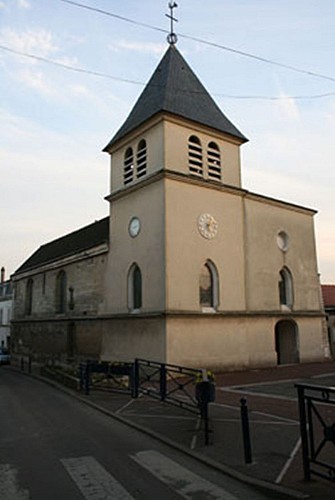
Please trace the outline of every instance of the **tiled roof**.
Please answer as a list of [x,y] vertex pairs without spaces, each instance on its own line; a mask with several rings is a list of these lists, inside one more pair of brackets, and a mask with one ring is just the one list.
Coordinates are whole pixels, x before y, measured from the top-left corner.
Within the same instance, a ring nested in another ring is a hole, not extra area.
[[105,152],[117,141],[149,119],[160,112],[167,112],[210,127],[235,137],[242,142],[248,141],[244,136],[228,119],[222,112],[189,66],[174,45],[170,45],[155,71],[123,125],[104,149]]
[[109,217],[104,218],[91,224],[64,236],[43,245],[36,251],[16,270],[15,274],[23,272],[60,259],[89,249],[104,243],[108,243],[109,239]]
[[322,293],[324,306],[335,306],[335,285],[323,285],[321,286],[322,290]]

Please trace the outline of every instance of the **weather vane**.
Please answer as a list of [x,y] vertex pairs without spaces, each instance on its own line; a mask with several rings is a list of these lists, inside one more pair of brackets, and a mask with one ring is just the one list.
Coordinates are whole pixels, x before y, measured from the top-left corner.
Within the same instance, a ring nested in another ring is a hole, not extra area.
[[177,40],[177,35],[174,33],[173,28],[173,23],[178,21],[177,19],[173,17],[173,11],[178,5],[175,1],[170,1],[168,5],[168,6],[170,10],[170,14],[166,14],[166,15],[170,20],[170,32],[168,36],[167,35],[167,40],[170,45],[172,45],[176,44]]

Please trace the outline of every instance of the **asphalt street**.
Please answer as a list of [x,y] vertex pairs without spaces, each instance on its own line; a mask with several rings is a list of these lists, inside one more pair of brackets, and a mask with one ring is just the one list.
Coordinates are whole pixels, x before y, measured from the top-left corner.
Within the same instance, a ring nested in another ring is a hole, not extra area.
[[219,499],[232,500],[242,499],[259,500],[271,497],[260,492],[184,455],[147,435],[99,412],[40,381],[23,375],[7,367],[0,367],[0,500],[69,500],[84,499],[88,500],[175,499],[181,498],[203,500]]

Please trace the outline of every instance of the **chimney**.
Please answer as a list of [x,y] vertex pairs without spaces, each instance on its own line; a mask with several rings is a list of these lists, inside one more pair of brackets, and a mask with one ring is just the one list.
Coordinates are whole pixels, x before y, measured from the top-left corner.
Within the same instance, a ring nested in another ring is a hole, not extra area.
[[4,283],[5,279],[5,269],[3,266],[1,269],[1,283]]

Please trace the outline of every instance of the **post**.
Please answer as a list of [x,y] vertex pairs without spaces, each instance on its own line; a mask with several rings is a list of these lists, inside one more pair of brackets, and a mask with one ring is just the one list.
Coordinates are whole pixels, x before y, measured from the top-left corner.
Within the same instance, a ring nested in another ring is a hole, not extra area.
[[164,401],[166,397],[166,365],[163,363],[161,363],[160,368],[160,397],[161,401]]
[[307,420],[305,404],[304,395],[304,387],[300,386],[297,383],[296,386],[298,393],[299,416],[300,424],[301,441],[302,447],[303,463],[304,479],[308,482],[311,478],[311,474],[310,470],[309,457],[308,436],[307,431]]
[[84,366],[83,362],[80,362],[79,367],[79,377],[80,381],[79,390],[82,391],[84,387]]
[[241,417],[242,427],[243,441],[244,451],[245,463],[248,464],[252,463],[252,453],[251,449],[250,430],[248,412],[247,402],[245,398],[240,398],[241,408]]
[[90,365],[89,361],[86,361],[85,370],[84,380],[85,382],[85,394],[88,395],[89,395],[90,379]]
[[208,402],[206,401],[202,403],[202,411],[204,422],[205,443],[206,446],[210,445],[209,444],[209,426],[208,407]]
[[139,363],[138,359],[135,359],[133,364],[132,377],[132,397],[134,398],[138,398],[139,392]]
[[21,371],[24,371],[24,359],[25,358],[21,357],[20,367]]

